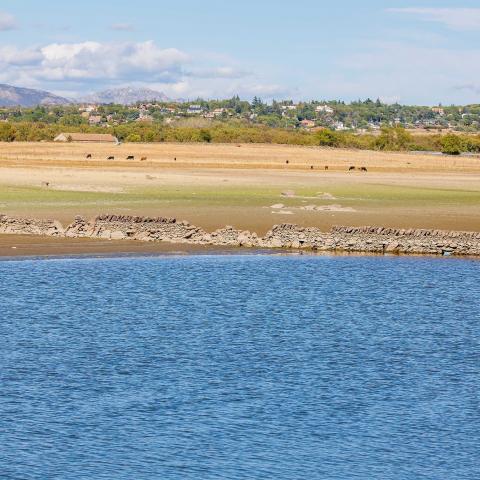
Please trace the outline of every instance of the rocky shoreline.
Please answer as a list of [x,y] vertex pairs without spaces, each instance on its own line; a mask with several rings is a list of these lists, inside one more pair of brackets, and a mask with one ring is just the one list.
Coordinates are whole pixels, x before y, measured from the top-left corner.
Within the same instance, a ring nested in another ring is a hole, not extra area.
[[84,238],[116,240],[128,239],[144,242],[165,242],[179,244],[256,248],[289,249],[307,249],[315,251],[384,254],[395,254],[480,256],[480,232],[470,232],[372,227],[333,227],[330,232],[323,232],[316,228],[310,227],[306,228],[291,224],[275,225],[263,238],[252,232],[238,230],[229,226],[210,233],[185,221],[178,221],[172,218],[155,218],[115,215],[101,215],[91,220],[87,220],[82,217],[76,217],[73,223],[64,228],[60,222],[53,220],[41,220],[0,215],[0,234],[29,235],[69,238]]

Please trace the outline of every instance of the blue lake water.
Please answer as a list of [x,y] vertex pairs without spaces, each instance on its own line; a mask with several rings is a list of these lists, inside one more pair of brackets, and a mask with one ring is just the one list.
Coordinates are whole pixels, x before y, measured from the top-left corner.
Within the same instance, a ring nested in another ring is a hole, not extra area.
[[472,260],[418,258],[351,257],[194,256],[178,258],[149,258],[34,260],[0,262],[0,479],[5,480],[123,480],[295,479],[472,480],[480,478],[480,262]]

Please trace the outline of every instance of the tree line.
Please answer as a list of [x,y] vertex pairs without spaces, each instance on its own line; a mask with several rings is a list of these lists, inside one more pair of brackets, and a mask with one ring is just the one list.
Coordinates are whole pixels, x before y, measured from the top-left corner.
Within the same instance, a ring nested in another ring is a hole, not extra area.
[[313,132],[269,127],[264,125],[251,125],[238,122],[213,122],[207,126],[174,125],[131,123],[108,128],[80,125],[65,127],[65,125],[36,122],[18,122],[14,123],[0,122],[0,142],[52,141],[60,133],[111,133],[123,142],[181,142],[226,143],[257,143],[316,146],[370,150],[397,151],[439,151],[449,154],[459,154],[465,152],[480,153],[480,135],[455,134],[413,135],[401,127],[383,127],[379,134],[358,134],[351,132],[341,132],[325,129]]
[[[113,104],[97,105],[93,114],[102,117],[102,122],[108,124],[128,123],[139,119],[141,113],[148,113],[154,122],[162,123],[167,119],[178,117],[189,116],[189,108],[193,103],[201,107],[202,115],[220,109],[224,112],[217,116],[227,120],[234,118],[278,128],[298,128],[303,120],[313,120],[316,125],[339,130],[344,129],[365,129],[398,125],[410,128],[443,129],[453,129],[457,131],[473,133],[480,131],[480,105],[476,104],[459,106],[455,105],[434,107],[414,105],[386,104],[379,100],[366,99],[348,103],[341,101],[329,100],[302,102],[295,104],[290,100],[267,103],[256,97],[250,102],[243,100],[236,96],[230,99],[220,100],[208,100],[198,99],[193,102],[167,102],[139,103],[135,105],[123,105]],[[33,121],[51,124],[57,123],[67,126],[88,125],[88,116],[82,116],[81,105],[60,105],[58,106],[39,106],[31,108],[0,108],[0,120],[7,120],[12,123]]]

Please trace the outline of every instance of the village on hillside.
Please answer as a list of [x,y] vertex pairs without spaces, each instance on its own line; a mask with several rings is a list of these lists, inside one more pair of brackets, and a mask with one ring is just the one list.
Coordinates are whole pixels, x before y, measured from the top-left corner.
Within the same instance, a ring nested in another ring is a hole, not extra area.
[[255,97],[252,102],[241,100],[238,96],[228,100],[197,100],[193,102],[140,102],[133,105],[107,104],[46,105],[29,108],[12,107],[0,108],[0,121],[8,123],[23,122],[38,122],[68,126],[88,126],[110,128],[124,124],[136,123],[151,123],[169,125],[181,124],[187,120],[193,125],[208,125],[213,122],[239,122],[250,125],[263,125],[274,128],[307,130],[312,131],[327,129],[335,131],[349,131],[361,134],[380,132],[382,127],[402,127],[408,130],[419,132],[470,132],[474,133],[480,131],[480,105],[458,106],[408,106],[397,104],[386,104],[378,100],[374,101],[370,99],[349,103],[338,101],[317,101],[296,103],[289,101],[266,103]]

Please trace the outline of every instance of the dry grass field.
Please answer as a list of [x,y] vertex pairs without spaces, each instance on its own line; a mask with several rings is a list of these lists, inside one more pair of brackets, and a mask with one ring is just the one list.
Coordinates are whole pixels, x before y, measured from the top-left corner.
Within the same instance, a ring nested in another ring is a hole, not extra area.
[[[181,168],[190,167],[215,168],[249,168],[295,170],[322,169],[327,165],[331,171],[343,171],[350,166],[366,166],[369,170],[377,172],[408,172],[471,171],[480,172],[480,157],[455,157],[400,153],[279,145],[251,144],[174,144],[170,143],[154,144],[122,144],[118,146],[109,144],[51,143],[19,143],[0,143],[0,160],[2,166],[16,165],[20,162],[27,161],[33,165],[82,167],[83,168],[101,166],[129,168],[137,166],[142,157],[146,157],[145,165]],[[131,155],[135,156],[136,163],[125,160]],[[114,161],[106,159],[111,156],[115,157]],[[88,154],[92,155],[92,159],[85,158]]]
[[[480,158],[439,156],[272,145],[150,144],[124,144],[119,146],[102,144],[0,143],[0,213],[55,218],[68,223],[77,214],[93,216],[99,213],[120,213],[134,215],[169,216],[185,219],[207,229],[214,229],[228,224],[263,233],[276,223],[295,223],[329,229],[333,224],[366,225],[467,230],[480,230]],[[358,167],[365,167],[367,172],[360,172]],[[350,166],[355,166],[356,170],[348,171]],[[125,159],[132,154],[135,160]]]

